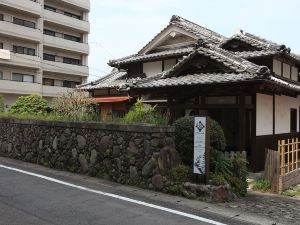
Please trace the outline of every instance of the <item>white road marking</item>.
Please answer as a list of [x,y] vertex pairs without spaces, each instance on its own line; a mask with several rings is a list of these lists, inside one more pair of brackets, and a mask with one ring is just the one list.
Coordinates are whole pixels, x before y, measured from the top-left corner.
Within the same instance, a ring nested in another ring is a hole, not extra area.
[[185,217],[196,220],[204,222],[215,225],[227,225],[222,223],[208,219],[195,215],[164,207],[148,203],[142,201],[136,200],[118,195],[104,192],[77,185],[49,177],[42,175],[15,168],[6,166],[1,164],[0,163],[0,168],[2,168],[13,171],[40,178],[46,180],[60,184],[71,187],[81,190],[90,192],[105,196],[106,196],[117,199],[136,204],[156,209],[167,212]]

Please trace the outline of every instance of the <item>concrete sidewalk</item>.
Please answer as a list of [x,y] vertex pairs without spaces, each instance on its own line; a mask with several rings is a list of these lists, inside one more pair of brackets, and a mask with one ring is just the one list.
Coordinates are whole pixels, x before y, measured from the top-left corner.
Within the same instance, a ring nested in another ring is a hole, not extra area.
[[[129,186],[125,186],[97,178],[93,178],[83,175],[75,174],[67,172],[54,170],[37,165],[25,163],[20,161],[0,157],[0,164],[40,174],[57,179],[95,189],[132,198],[138,200],[174,209],[198,215],[204,215],[208,218],[212,218],[227,224],[257,224],[266,225],[277,224],[275,225],[283,224],[287,225],[291,222],[294,224],[299,224],[296,218],[285,217],[280,215],[276,217],[272,215],[276,213],[281,213],[285,214],[285,209],[281,210],[277,208],[270,208],[269,206],[273,203],[266,203],[266,201],[272,201],[259,196],[254,198],[252,195],[244,199],[240,199],[232,203],[214,204],[191,200],[176,196],[167,195],[162,193],[145,190]],[[289,201],[286,199],[279,205],[284,208]],[[299,213],[299,201],[298,205],[295,203],[294,207],[298,207]],[[274,205],[280,202],[280,200],[276,201],[273,205]],[[269,207],[269,211],[262,208]],[[267,212],[275,210],[273,214]],[[294,217],[298,217],[297,213]],[[252,206],[255,209],[251,209]]]

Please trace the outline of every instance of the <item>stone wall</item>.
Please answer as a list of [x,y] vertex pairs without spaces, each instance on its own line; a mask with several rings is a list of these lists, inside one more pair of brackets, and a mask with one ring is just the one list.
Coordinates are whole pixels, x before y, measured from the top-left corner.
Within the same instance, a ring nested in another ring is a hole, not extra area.
[[174,128],[146,125],[124,125],[97,123],[79,123],[44,121],[9,119],[0,119],[0,155],[3,156],[38,164],[53,168],[92,175],[125,184],[134,184],[146,188],[156,189],[160,190],[164,188],[164,180],[163,176],[172,168],[179,164],[180,160],[177,152],[174,147]]

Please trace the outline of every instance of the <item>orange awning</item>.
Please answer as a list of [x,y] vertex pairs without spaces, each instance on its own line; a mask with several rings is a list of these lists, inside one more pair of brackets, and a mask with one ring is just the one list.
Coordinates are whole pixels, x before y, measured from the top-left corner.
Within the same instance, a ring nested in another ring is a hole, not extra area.
[[113,97],[105,97],[91,98],[87,100],[89,101],[99,103],[107,103],[120,102],[127,101],[132,97],[126,96],[115,96]]

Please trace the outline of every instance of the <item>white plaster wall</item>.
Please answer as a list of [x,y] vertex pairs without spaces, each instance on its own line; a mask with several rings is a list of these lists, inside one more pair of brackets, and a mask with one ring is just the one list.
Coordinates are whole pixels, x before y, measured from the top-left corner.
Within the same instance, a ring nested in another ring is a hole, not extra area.
[[283,76],[290,79],[290,65],[289,65],[285,63],[283,63]]
[[297,68],[293,66],[292,69],[292,80],[297,81],[298,81],[298,68]]
[[143,72],[148,76],[152,76],[162,72],[162,61],[157,61],[153,62],[143,63]]
[[273,96],[261,94],[257,94],[256,99],[256,134],[257,136],[264,135],[268,135],[273,134]]
[[273,72],[276,74],[281,76],[281,62],[277,60],[274,59],[273,62]]
[[292,97],[281,95],[283,96],[277,96],[276,94],[275,99],[275,133],[277,134],[286,133],[290,133],[290,109],[293,108],[297,109],[297,131],[299,131],[299,114],[300,100],[299,95],[297,99]]
[[164,60],[164,69],[165,71],[171,69],[176,63],[176,59],[167,59],[169,60]]

